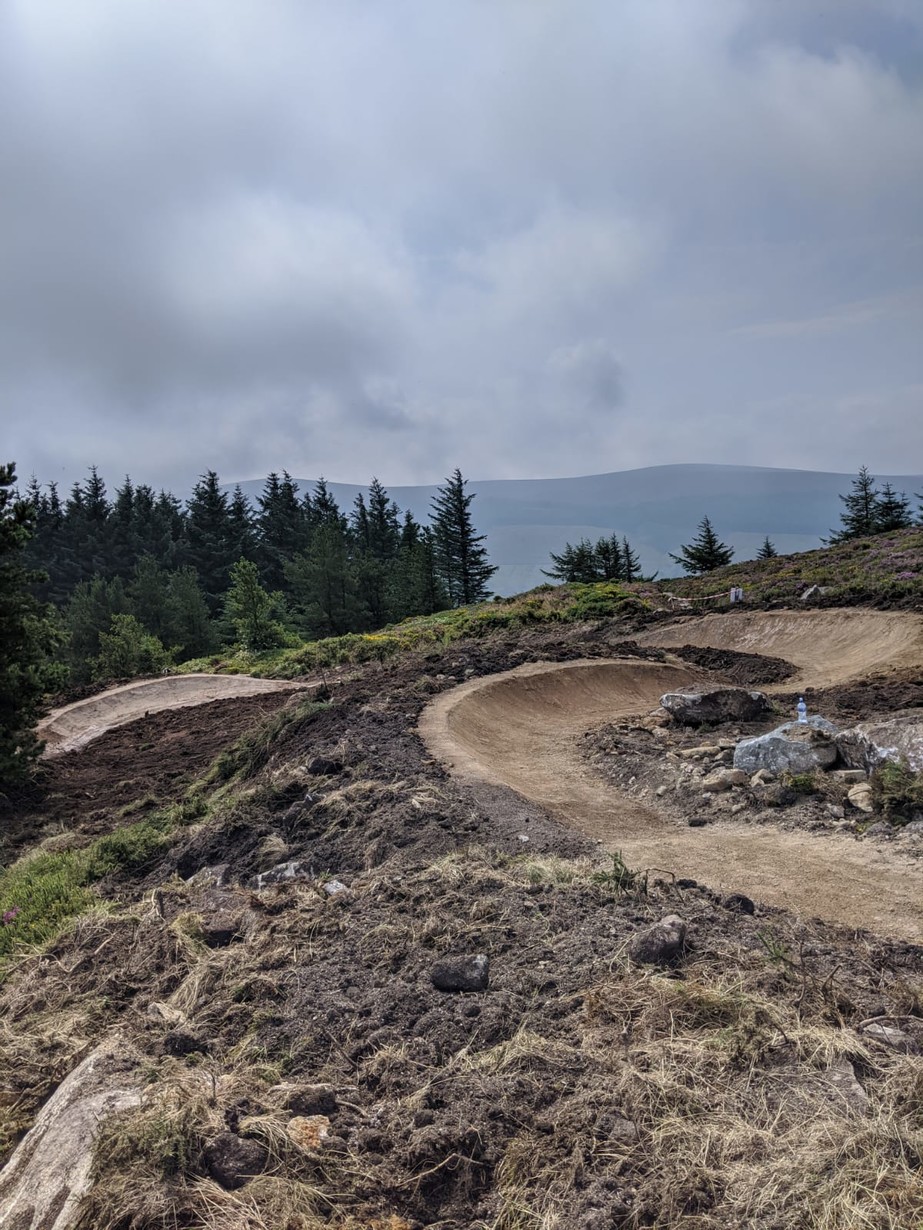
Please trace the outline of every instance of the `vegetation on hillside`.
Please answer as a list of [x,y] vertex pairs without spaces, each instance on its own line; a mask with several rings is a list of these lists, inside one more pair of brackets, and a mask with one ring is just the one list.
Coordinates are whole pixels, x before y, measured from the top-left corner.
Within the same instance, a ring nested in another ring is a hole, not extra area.
[[250,651],[378,629],[391,622],[484,599],[494,570],[471,516],[472,495],[456,469],[434,499],[431,524],[423,526],[399,509],[376,478],[347,515],[340,510],[324,479],[303,496],[288,473],[269,475],[254,508],[238,489],[229,497],[212,470],[201,476],[184,508],[173,495],[125,480],[110,500],[102,477],[94,468],[85,482],[76,484],[64,502],[53,483],[43,490],[33,479],[21,501],[34,529],[27,559],[45,574],[33,581],[36,597],[59,605],[67,637],[62,656],[76,682],[140,673],[238,644]]
[[14,495],[15,467],[0,464],[0,785],[24,777],[41,750],[34,732],[44,694],[61,680],[50,661],[59,640],[59,633],[50,611],[31,594],[31,586],[40,580],[40,576],[28,570],[25,563],[27,546],[34,529],[35,515],[32,503]]

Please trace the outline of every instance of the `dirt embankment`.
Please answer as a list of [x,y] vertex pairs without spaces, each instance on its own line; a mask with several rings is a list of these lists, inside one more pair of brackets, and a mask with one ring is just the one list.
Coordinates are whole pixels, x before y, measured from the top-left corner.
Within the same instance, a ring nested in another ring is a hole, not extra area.
[[[525,667],[495,679],[473,681],[436,700],[424,716],[420,730],[432,753],[465,778],[505,785],[553,811],[567,823],[622,854],[633,866],[655,866],[787,908],[802,916],[816,916],[917,941],[923,938],[923,916],[918,863],[895,852],[858,845],[847,837],[758,829],[742,820],[693,831],[648,805],[624,797],[596,778],[583,759],[578,740],[589,728],[652,711],[663,692],[700,681],[701,673],[686,667],[623,661]],[[687,620],[637,636],[638,642],[663,646],[693,644],[752,652],[763,646],[796,662],[802,684],[843,682],[867,672],[923,663],[923,623],[918,616],[857,611],[750,614]]]
[[39,723],[38,736],[46,742],[45,757],[52,757],[82,747],[110,729],[133,722],[150,714],[172,709],[197,706],[220,699],[248,697],[304,689],[305,683],[252,678],[248,676],[221,676],[209,674],[187,674],[136,681],[92,696],[54,710]]

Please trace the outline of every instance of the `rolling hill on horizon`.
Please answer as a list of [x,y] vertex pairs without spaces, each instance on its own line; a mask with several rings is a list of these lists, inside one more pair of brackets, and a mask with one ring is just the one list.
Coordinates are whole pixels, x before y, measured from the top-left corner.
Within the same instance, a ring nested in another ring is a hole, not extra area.
[[[594,539],[614,532],[626,535],[639,553],[644,571],[671,577],[680,571],[668,555],[694,536],[698,523],[707,514],[721,539],[734,547],[737,560],[754,557],[767,534],[782,554],[810,550],[838,524],[842,507],[838,496],[849,491],[854,474],[733,465],[678,464],[567,478],[470,480],[467,489],[477,494],[472,509],[475,527],[486,536],[491,562],[498,566],[493,588],[504,596],[527,590],[547,579],[541,569],[549,567],[549,554],[582,537]],[[425,522],[438,485],[390,486],[379,476],[398,505]],[[877,485],[887,482],[913,499],[914,493],[923,490],[923,474],[876,475]],[[327,483],[344,512],[348,512],[358,492],[367,490],[367,484]],[[238,484],[252,501],[262,492],[264,479],[253,479]],[[293,475],[302,491],[312,489],[316,480]]]

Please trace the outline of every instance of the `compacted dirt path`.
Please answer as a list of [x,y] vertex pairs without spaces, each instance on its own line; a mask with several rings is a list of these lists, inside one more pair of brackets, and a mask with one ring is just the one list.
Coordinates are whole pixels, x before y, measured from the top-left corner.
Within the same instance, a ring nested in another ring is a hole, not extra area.
[[112,728],[132,722],[149,714],[170,709],[195,706],[217,700],[304,689],[305,684],[235,675],[222,676],[202,673],[170,676],[138,681],[112,689],[53,711],[39,723],[38,736],[46,742],[45,757],[56,756],[83,746]]
[[[421,718],[421,733],[431,751],[459,776],[504,785],[541,804],[612,851],[620,850],[631,867],[654,867],[789,909],[802,916],[815,916],[917,942],[923,941],[923,875],[918,861],[846,836],[783,831],[736,821],[693,829],[623,796],[596,777],[579,755],[578,740],[591,727],[652,711],[665,691],[701,681],[702,676],[689,666],[623,660],[531,665],[497,676],[473,680],[435,699]],[[799,681],[826,685],[890,666],[923,663],[923,621],[914,616],[838,611],[776,614],[708,617],[657,631],[657,644],[693,643],[777,654],[796,662],[802,670]],[[747,639],[725,639],[736,618]],[[768,621],[766,641],[758,638],[760,619]],[[817,675],[810,674],[811,645],[818,661]]]

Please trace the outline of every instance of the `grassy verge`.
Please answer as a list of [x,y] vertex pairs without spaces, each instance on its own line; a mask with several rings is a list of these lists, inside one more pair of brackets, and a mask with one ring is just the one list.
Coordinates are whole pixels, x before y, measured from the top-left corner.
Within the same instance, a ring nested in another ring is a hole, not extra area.
[[660,592],[669,591],[681,597],[696,598],[724,592],[734,586],[743,587],[749,600],[779,603],[797,603],[809,588],[816,585],[828,592],[819,596],[828,604],[912,605],[923,600],[923,528],[916,528],[877,535],[811,551],[761,560],[741,561],[698,577],[683,577],[657,582],[654,588]]
[[246,673],[262,677],[291,678],[336,665],[384,661],[408,651],[445,646],[465,637],[481,637],[496,631],[516,630],[549,623],[609,618],[650,609],[649,602],[614,581],[593,584],[546,585],[520,596],[413,618],[376,632],[352,633],[256,654],[233,648],[224,654],[185,662],[178,670],[184,672]]
[[192,821],[205,812],[205,803],[194,801],[164,809],[141,821],[100,838],[84,848],[60,851],[38,850],[14,863],[0,874],[0,979],[11,958],[24,951],[51,942],[74,919],[102,903],[92,887],[108,875],[116,873],[139,875],[148,870],[168,845],[175,827]]

